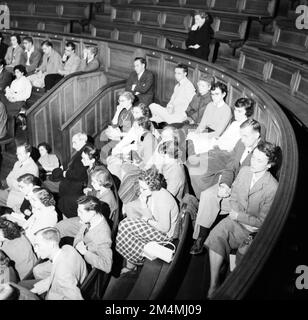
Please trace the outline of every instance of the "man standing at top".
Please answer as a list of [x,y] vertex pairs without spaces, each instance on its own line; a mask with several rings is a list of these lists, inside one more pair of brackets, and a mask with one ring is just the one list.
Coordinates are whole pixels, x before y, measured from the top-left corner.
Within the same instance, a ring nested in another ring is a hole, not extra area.
[[145,58],[141,57],[136,57],[134,61],[134,67],[135,71],[131,72],[131,73],[126,83],[125,91],[131,92],[138,98],[139,102],[148,105],[153,102],[154,94],[154,76],[152,72],[146,69],[146,62]]
[[81,60],[80,59],[75,52],[76,47],[74,43],[70,41],[68,42],[67,42],[65,46],[65,50],[64,54],[62,58],[62,68],[61,68],[54,74],[50,74],[45,77],[45,85],[46,91],[50,89],[56,84],[64,77],[79,70]]
[[151,120],[158,123],[162,122],[166,122],[169,124],[182,122],[188,118],[185,112],[195,93],[195,88],[191,81],[187,78],[188,72],[188,67],[182,64],[178,64],[175,68],[175,78],[178,83],[176,84],[172,95],[168,104],[166,108],[154,103],[149,106],[153,115]]

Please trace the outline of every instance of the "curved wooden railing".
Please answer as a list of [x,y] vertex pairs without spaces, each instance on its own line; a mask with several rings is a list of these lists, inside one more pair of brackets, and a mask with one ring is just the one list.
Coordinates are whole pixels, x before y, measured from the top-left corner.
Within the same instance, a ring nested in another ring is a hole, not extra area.
[[[142,55],[146,57],[148,68],[156,74],[156,99],[165,104],[170,97],[175,83],[174,76],[174,68],[179,63],[185,63],[189,68],[189,78],[194,82],[205,73],[212,74],[217,80],[225,82],[228,86],[227,104],[233,105],[236,99],[243,96],[252,97],[256,102],[256,107],[254,118],[258,120],[267,128],[266,139],[271,142],[277,144],[281,147],[283,160],[279,176],[279,185],[276,196],[269,213],[262,227],[242,261],[226,279],[215,295],[213,299],[238,299],[243,298],[262,268],[274,247],[286,221],[293,199],[296,187],[298,168],[298,153],[296,139],[292,128],[284,113],[272,98],[256,85],[237,74],[217,65],[213,65],[202,60],[163,50],[156,50],[145,47],[139,47],[135,45],[129,45],[104,39],[61,35],[46,34],[31,32],[32,37],[40,40],[44,36],[63,44],[67,39],[73,39],[80,49],[86,42],[96,43],[100,50],[100,55],[109,74],[114,74],[120,77],[126,78],[131,68],[134,57]],[[95,136],[111,117],[116,101],[117,92],[123,88],[124,82],[109,84],[97,90],[93,96],[77,106],[76,114],[72,114],[59,124],[54,125],[57,129],[56,136],[49,123],[47,133],[55,139],[59,139],[66,148],[66,158],[70,151],[68,146],[69,140],[73,133],[84,129],[91,135]],[[45,105],[51,115],[53,110]],[[46,120],[51,120],[46,111]],[[43,115],[40,119],[44,119]]]
[[[31,144],[36,146],[41,142],[48,141],[56,153],[61,156],[61,163],[66,165],[71,156],[70,141],[67,142],[62,140],[62,126],[71,118],[80,111],[79,109],[88,98],[92,97],[95,91],[107,83],[107,79],[102,70],[91,72],[77,72],[68,76],[63,79],[47,93],[43,95],[40,99],[27,110],[29,137]],[[76,131],[82,131],[83,127],[79,127]]]

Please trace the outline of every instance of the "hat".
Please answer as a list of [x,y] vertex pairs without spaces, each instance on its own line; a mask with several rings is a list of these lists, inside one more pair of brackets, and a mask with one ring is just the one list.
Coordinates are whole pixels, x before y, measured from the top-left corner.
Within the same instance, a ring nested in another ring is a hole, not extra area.
[[63,175],[63,170],[60,168],[55,168],[52,172],[52,173],[49,179],[50,180],[54,182],[58,182],[62,180],[64,178]]

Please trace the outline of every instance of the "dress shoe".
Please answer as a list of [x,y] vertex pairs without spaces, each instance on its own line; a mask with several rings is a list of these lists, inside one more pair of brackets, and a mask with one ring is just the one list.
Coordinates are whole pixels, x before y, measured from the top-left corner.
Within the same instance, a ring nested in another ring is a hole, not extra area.
[[190,254],[194,255],[198,255],[202,253],[204,249],[204,239],[202,238],[198,238],[194,243],[190,251]]

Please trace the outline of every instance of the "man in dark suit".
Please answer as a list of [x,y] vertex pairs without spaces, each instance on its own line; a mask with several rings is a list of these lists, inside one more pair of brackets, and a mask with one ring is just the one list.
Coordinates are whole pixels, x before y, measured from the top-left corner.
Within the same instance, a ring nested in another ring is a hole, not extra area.
[[64,179],[60,182],[59,189],[59,199],[58,206],[60,210],[67,218],[77,216],[77,200],[83,193],[83,189],[87,184],[87,169],[82,163],[81,159],[81,155],[86,144],[88,139],[86,133],[76,133],[72,138],[72,147],[77,151],[72,158],[68,165],[67,170],[63,172]]
[[33,38],[28,36],[23,39],[23,43],[25,50],[22,55],[21,64],[23,64],[26,68],[27,74],[30,75],[34,73],[40,62],[42,56],[41,51],[35,48],[33,42]]
[[241,138],[234,148],[231,154],[230,160],[226,168],[222,173],[219,179],[219,182],[201,193],[199,205],[193,237],[196,240],[191,249],[190,253],[194,255],[202,253],[203,249],[203,245],[209,233],[211,227],[221,210],[222,212],[223,199],[228,198],[231,193],[231,186],[240,170],[244,166],[249,166],[251,158],[252,152],[257,146],[260,140],[261,127],[259,122],[253,119],[248,119],[240,125],[240,132]]
[[131,73],[126,83],[125,91],[131,92],[138,98],[139,102],[148,105],[153,102],[154,94],[154,76],[152,72],[146,69],[146,62],[145,58],[140,57],[136,57],[134,61],[134,69],[136,70]]

